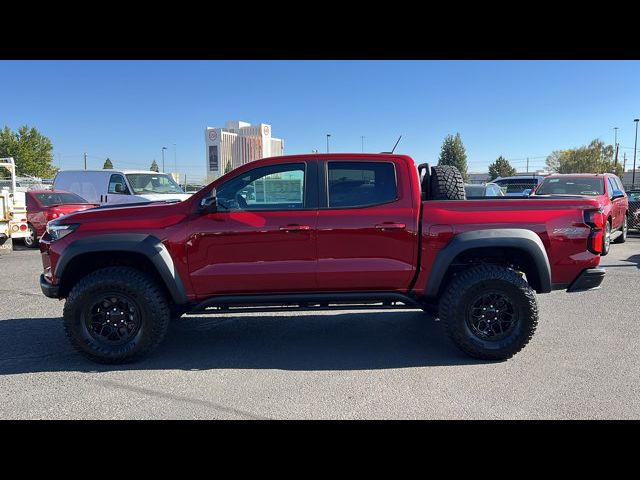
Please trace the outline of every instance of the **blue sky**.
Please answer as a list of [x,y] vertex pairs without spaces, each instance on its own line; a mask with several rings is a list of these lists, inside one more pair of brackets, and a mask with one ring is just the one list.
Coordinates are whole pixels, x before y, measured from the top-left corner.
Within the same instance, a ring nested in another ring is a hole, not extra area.
[[365,138],[365,152],[389,151],[400,134],[404,136],[396,151],[410,155],[418,162],[436,162],[444,135],[460,132],[467,151],[470,171],[482,171],[501,154],[523,169],[528,156],[532,167],[543,167],[545,158],[552,150],[582,146],[596,137],[613,144],[615,126],[623,152],[632,160],[635,130],[633,119],[640,116],[640,62],[636,61],[0,61],[0,125],[16,129],[24,123],[36,127],[53,141],[55,165],[62,168],[82,168],[82,152],[88,152],[89,168],[101,168],[105,158],[110,157],[117,168],[147,168],[154,158],[161,164],[161,146],[168,146],[165,156],[168,171],[174,162],[173,143],[176,147],[177,169],[191,178],[203,179],[205,172],[204,127],[223,126],[226,120],[270,123],[274,137],[285,138],[285,153],[294,154],[326,149],[326,133],[331,133],[331,152],[360,152],[362,134]]

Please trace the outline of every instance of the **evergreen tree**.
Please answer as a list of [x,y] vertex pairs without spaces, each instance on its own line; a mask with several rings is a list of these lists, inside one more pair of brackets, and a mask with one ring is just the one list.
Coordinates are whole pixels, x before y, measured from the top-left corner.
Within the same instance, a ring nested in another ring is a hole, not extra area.
[[113,165],[110,159],[108,158],[104,161],[103,169],[113,169]]
[[456,167],[462,175],[465,182],[468,182],[467,163],[467,159],[466,152],[459,133],[456,133],[455,138],[452,134],[446,136],[442,145],[438,165],[451,165]]
[[498,177],[506,177],[515,176],[517,172],[515,168],[511,166],[508,160],[501,156],[499,156],[497,160],[493,163],[489,165],[488,171],[490,176],[490,179],[493,180]]
[[159,167],[155,159],[154,159],[150,167],[150,171],[159,172]]

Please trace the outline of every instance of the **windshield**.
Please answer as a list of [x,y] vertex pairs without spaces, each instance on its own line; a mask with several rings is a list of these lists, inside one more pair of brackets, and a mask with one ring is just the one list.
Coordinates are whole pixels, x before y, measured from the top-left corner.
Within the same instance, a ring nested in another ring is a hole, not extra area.
[[525,178],[521,179],[515,178],[509,179],[495,180],[492,182],[498,184],[502,188],[505,193],[521,193],[528,189],[534,189],[538,183],[536,179]]
[[602,178],[575,177],[555,178],[548,178],[544,180],[536,191],[534,195],[577,195],[598,196],[604,194],[604,184]]
[[73,193],[61,193],[54,192],[50,193],[40,193],[35,195],[37,199],[42,205],[47,206],[70,204],[87,204],[88,202],[83,198]]
[[180,186],[169,175],[163,174],[125,174],[135,194],[147,194],[151,193],[162,194],[180,194],[184,193]]

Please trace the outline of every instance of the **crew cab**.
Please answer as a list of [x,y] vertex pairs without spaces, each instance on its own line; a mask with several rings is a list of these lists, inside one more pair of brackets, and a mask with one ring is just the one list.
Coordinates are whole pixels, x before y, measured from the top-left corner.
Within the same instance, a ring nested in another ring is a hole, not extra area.
[[338,308],[419,308],[439,316],[451,340],[465,353],[484,360],[503,360],[512,357],[530,341],[538,321],[537,294],[554,290],[581,291],[599,287],[606,273],[599,265],[604,225],[598,200],[589,198],[531,199],[503,197],[466,201],[462,176],[455,167],[418,165],[408,156],[389,154],[320,154],[265,158],[249,163],[229,172],[184,201],[101,207],[71,214],[50,222],[40,242],[44,272],[39,280],[44,295],[64,300],[64,327],[73,346],[93,361],[118,364],[144,357],[160,343],[171,320],[186,314],[284,309],[328,310]]
[[555,174],[546,177],[531,194],[532,197],[565,198],[569,196],[583,196],[595,198],[600,206],[605,227],[601,256],[609,254],[611,243],[624,243],[627,237],[629,220],[628,216],[629,206],[628,198],[621,181],[615,174],[604,173],[606,174]]

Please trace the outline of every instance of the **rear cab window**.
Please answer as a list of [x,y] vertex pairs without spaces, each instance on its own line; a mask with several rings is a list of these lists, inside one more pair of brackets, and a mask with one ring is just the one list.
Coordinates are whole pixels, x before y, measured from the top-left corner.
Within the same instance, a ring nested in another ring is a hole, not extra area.
[[328,207],[332,209],[365,207],[379,205],[396,201],[398,197],[397,177],[394,162],[339,161],[328,161],[327,166],[327,185]]

